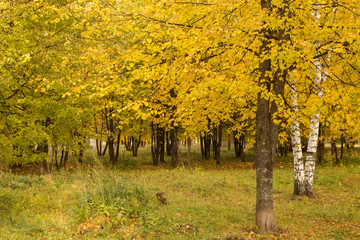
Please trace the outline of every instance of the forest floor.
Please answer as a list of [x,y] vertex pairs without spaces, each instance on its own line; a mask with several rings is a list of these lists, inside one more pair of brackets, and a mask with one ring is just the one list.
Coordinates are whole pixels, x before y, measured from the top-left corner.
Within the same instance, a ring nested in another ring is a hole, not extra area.
[[[5,164],[0,165],[0,239],[230,239],[360,239],[360,154],[356,151],[346,154],[340,165],[333,165],[333,157],[327,154],[324,162],[317,165],[314,189],[315,199],[293,196],[293,171],[290,156],[276,158],[274,177],[274,203],[275,215],[279,232],[270,234],[262,232],[255,228],[255,208],[256,196],[255,173],[251,151],[246,157],[246,163],[234,158],[232,151],[224,150],[221,165],[216,167],[214,160],[201,160],[199,152],[193,152],[193,166],[190,171],[181,166],[175,170],[169,170],[169,157],[159,166],[153,167],[148,149],[142,149],[136,158],[125,152],[116,168],[108,166],[106,158],[98,158],[93,151],[88,151],[84,163],[79,165],[73,158],[67,169],[57,170],[49,174],[38,174],[36,165],[23,166],[16,174],[8,173]],[[162,191],[168,200],[166,205],[161,204],[155,196]],[[185,162],[185,149],[182,149],[183,158]]]

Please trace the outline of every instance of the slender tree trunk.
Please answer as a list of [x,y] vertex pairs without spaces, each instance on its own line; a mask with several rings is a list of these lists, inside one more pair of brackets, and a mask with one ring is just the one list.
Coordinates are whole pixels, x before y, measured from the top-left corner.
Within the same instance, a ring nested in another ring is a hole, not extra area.
[[241,153],[240,151],[241,157],[241,159],[244,163],[245,161],[245,151],[244,153],[245,147],[245,143],[246,145],[245,138],[245,133],[243,133],[241,137]]
[[205,147],[205,159],[208,160],[210,159],[211,147],[211,135],[209,133],[205,133],[204,141]]
[[200,145],[201,151],[202,159],[205,159],[205,150],[204,137],[200,135]]
[[104,156],[105,155],[109,144],[108,141],[106,141],[104,149],[101,156]]
[[234,146],[235,156],[236,158],[240,158],[240,153],[239,144],[239,140],[236,136],[237,134],[235,131],[234,136]]
[[178,165],[178,144],[177,135],[177,131],[175,127],[174,127],[170,130],[171,148],[171,168],[176,168]]
[[121,131],[119,130],[117,138],[116,152],[115,155],[115,161],[118,162],[119,158],[120,141],[121,141],[120,137],[121,135]]
[[58,156],[58,147],[59,146],[55,145],[53,147],[54,154],[54,158],[55,168],[58,169],[59,169]]
[[47,157],[49,149],[49,147],[46,141],[46,139],[43,143],[39,144],[36,150],[36,152],[41,153],[39,154],[44,154],[44,158],[39,164],[40,172],[42,173],[46,173],[48,172]]
[[157,137],[156,129],[153,123],[151,123],[151,150],[153,162],[153,165],[157,166],[159,163],[158,158],[159,154],[158,150]]
[[342,133],[341,138],[341,142],[340,155],[340,159],[343,159],[343,153],[344,149],[345,139]]
[[110,163],[114,165],[116,164],[115,154],[114,143],[114,125],[113,118],[110,117],[109,122],[109,129],[110,135],[108,137],[108,141],[109,155]]
[[133,138],[131,137],[125,137],[124,135],[124,144],[127,151],[132,151],[133,147]]
[[191,160],[191,139],[192,138],[188,137],[187,144],[187,159],[189,168],[190,168]]
[[213,140],[214,144],[214,148],[216,164],[219,165],[220,165],[221,161],[220,159],[220,155],[222,140],[222,125],[221,122],[217,128],[214,128],[214,136]]
[[61,157],[60,162],[60,168],[65,168],[68,160],[69,152],[69,148],[67,146],[63,146]]
[[296,91],[296,87],[294,81],[292,81],[292,93],[293,97],[292,101],[295,114],[292,118],[293,118],[293,122],[290,127],[291,131],[291,137],[293,157],[294,173],[294,194],[299,196],[303,196],[306,194],[305,187],[305,174],[303,158],[301,141],[300,128],[298,118],[296,115],[298,112],[298,102],[297,104],[298,96]]
[[166,150],[167,156],[171,156],[171,148],[172,150],[171,144],[171,140],[169,138],[169,131],[166,131]]
[[331,145],[333,152],[335,156],[335,164],[339,164],[338,152],[337,151],[336,140],[335,138],[331,138]]
[[165,162],[165,130],[162,126],[161,129],[158,125],[158,132],[157,130],[158,136],[158,145],[160,157],[160,162]]
[[318,138],[319,120],[319,114],[317,113],[311,118],[310,125],[310,133],[309,138],[306,155],[305,172],[305,186],[306,194],[309,198],[313,198],[314,197],[313,192],[314,174],[315,170],[316,154]]
[[140,145],[141,141],[141,134],[140,132],[138,139],[135,139],[135,136],[133,139],[133,148],[132,146],[133,156],[136,157],[137,155],[138,149]]
[[[314,177],[315,171],[316,155],[318,140],[318,136],[320,123],[319,122],[320,116],[319,111],[317,113],[312,115],[310,122],[310,131],[308,144],[307,148],[305,168],[305,183],[306,195],[310,198],[314,197],[313,191]],[[320,58],[315,58],[314,63],[315,71],[314,82],[318,89],[317,96],[322,100],[323,92],[321,86],[322,82],[325,82],[327,77],[327,68],[326,64],[322,64]],[[316,23],[320,18],[320,11],[315,10],[314,15]],[[319,41],[315,42],[319,45]],[[321,54],[319,51],[317,54]],[[327,57],[330,59],[330,56]]]
[[325,145],[324,132],[324,128],[323,124],[320,123],[319,130],[319,138],[318,143],[317,156],[317,160],[320,164],[323,161],[325,152]]
[[[309,139],[307,147],[305,167],[305,185],[306,195],[310,198],[314,197],[313,191],[313,187],[315,170],[316,156],[318,140],[318,136],[320,123],[319,121],[320,117],[320,113],[317,113],[312,115],[310,122],[310,130]],[[325,74],[321,74],[323,69],[319,58],[314,60],[315,70],[316,73],[314,79],[315,84],[319,87],[317,95],[321,100],[323,95],[322,90],[320,87],[321,82],[326,80]]]

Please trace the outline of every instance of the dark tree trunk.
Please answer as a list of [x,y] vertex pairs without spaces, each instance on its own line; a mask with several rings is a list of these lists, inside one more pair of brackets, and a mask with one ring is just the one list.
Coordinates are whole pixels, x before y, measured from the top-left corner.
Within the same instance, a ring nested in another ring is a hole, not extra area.
[[109,156],[110,163],[114,165],[116,164],[115,157],[114,141],[114,137],[113,136],[109,136],[108,139]]
[[101,156],[104,156],[106,153],[108,146],[108,141],[106,141],[104,149]]
[[221,122],[217,128],[215,127],[213,131],[213,142],[214,156],[217,165],[220,165],[221,161],[220,159],[220,155],[222,140],[222,125]]
[[244,154],[245,146],[245,142],[246,144],[245,139],[245,133],[241,135],[240,140],[240,145],[241,143],[240,148],[240,156],[243,162],[245,162],[245,152]]
[[159,152],[157,140],[157,132],[155,127],[153,123],[151,123],[151,150],[153,162],[153,165],[157,166],[159,163]]
[[205,159],[205,144],[204,137],[200,135],[200,145],[201,151],[202,159]]
[[140,145],[141,141],[141,134],[140,132],[138,139],[137,139],[134,137],[132,137],[132,141],[133,143],[132,148],[133,156],[136,157],[137,155],[138,149]]
[[36,152],[40,154],[44,154],[44,158],[39,164],[40,172],[43,173],[47,173],[48,171],[47,161],[47,157],[49,149],[49,147],[46,141],[44,141],[44,142],[38,145],[36,149]]
[[95,140],[96,142],[96,147],[98,156],[102,156],[102,140],[97,139]]
[[234,135],[234,146],[235,156],[236,158],[240,158],[241,155],[240,154],[239,140],[236,136],[236,132]]
[[244,152],[245,146],[245,133],[242,133],[239,138],[235,137],[238,135],[237,132],[234,132],[234,143],[235,157],[237,158],[241,158],[243,162],[244,160],[245,162],[245,156]]
[[81,163],[83,162],[84,150],[85,146],[84,145],[85,138],[81,137],[81,135],[77,132],[79,131],[75,130],[74,135],[76,137],[78,149],[76,149],[77,156],[78,158],[78,162]]
[[65,168],[67,163],[69,154],[69,150],[68,147],[64,146],[63,147],[61,154],[60,163],[59,162],[60,168]]
[[211,135],[209,133],[205,133],[204,141],[205,145],[205,159],[208,160],[210,159],[211,147]]
[[[273,173],[274,161],[277,143],[279,127],[273,121],[275,114],[279,109],[274,100],[271,102],[263,97],[261,92],[259,92],[257,98],[256,125],[255,168],[256,166],[256,187],[257,191],[256,208],[256,223],[260,230],[269,231],[277,231],[273,207]],[[259,66],[259,70],[260,76],[258,80],[258,86],[274,94],[275,96],[284,95],[284,81],[287,76],[287,72],[282,72],[277,69],[274,73],[271,60],[266,57],[271,49],[272,40],[277,41],[279,37],[280,39],[287,40],[283,33],[264,27],[261,32],[262,37],[262,44],[259,51],[261,59]],[[271,0],[261,0],[261,8],[265,10],[270,11],[272,7]],[[285,14],[279,10],[279,15]]]
[[171,142],[169,138],[169,133],[167,130],[166,135],[166,150],[167,156],[171,156],[171,148],[172,150]]
[[121,132],[122,131],[118,130],[119,132],[118,131],[117,141],[116,150],[115,159],[117,163],[119,159],[120,142],[121,142],[120,138],[121,134]]
[[53,147],[53,157],[55,165],[55,168],[58,169],[60,168],[58,161],[58,146],[56,145],[54,146]]
[[171,168],[176,168],[178,165],[178,143],[177,134],[177,130],[174,126],[170,131],[171,147]]
[[131,137],[124,137],[124,141],[125,147],[127,151],[132,151],[133,145],[133,141],[132,143],[133,138]]
[[157,130],[157,136],[158,140],[157,140],[160,157],[159,161],[161,162],[165,162],[165,131],[163,127],[159,127],[158,125]]
[[319,134],[317,152],[317,160],[319,163],[323,162],[325,151],[325,147],[324,130],[324,126],[320,122],[319,131],[318,135]]
[[335,156],[335,164],[339,164],[340,163],[339,161],[337,149],[336,143],[336,139],[332,138],[331,141],[331,147],[332,151]]
[[345,139],[343,135],[341,135],[341,144],[340,155],[340,159],[343,159],[343,153],[344,149]]
[[191,160],[191,141],[190,137],[188,137],[187,144],[187,159],[189,168],[190,170]]

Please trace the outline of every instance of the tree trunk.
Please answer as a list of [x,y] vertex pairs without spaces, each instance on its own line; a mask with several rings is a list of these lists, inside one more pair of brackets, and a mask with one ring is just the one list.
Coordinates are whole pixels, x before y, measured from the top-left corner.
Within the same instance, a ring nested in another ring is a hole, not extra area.
[[324,128],[323,124],[320,123],[319,130],[319,138],[318,143],[317,156],[317,160],[319,163],[323,162],[325,151],[325,145],[324,132]]
[[67,146],[63,146],[61,157],[60,162],[60,168],[65,168],[67,163],[69,154],[69,150]]
[[[310,198],[314,198],[313,189],[314,177],[315,171],[316,155],[317,151],[318,137],[320,122],[319,123],[320,116],[319,112],[311,116],[310,125],[310,131],[308,143],[307,147],[305,167],[305,185],[306,195]],[[319,58],[314,60],[315,71],[316,73],[314,79],[315,83],[319,88],[317,95],[321,99],[323,94],[321,88],[319,87],[322,82],[326,80],[325,74],[322,73],[322,66]]]
[[237,158],[241,158],[243,162],[244,160],[245,162],[244,148],[245,150],[245,133],[242,133],[239,138],[235,137],[239,134],[236,132],[234,132],[234,143],[235,157]]
[[48,143],[47,145],[46,139],[45,141],[37,146],[36,151],[37,153],[42,154],[44,155],[44,159],[39,163],[39,168],[41,173],[46,173],[48,172],[47,159],[49,148]]
[[158,125],[157,129],[158,139],[157,144],[158,142],[158,146],[160,157],[160,162],[165,162],[165,130],[162,126],[161,129]]
[[234,136],[234,146],[235,156],[236,158],[240,158],[240,151],[239,144],[239,140],[236,136],[237,134],[235,131]]
[[211,135],[209,133],[205,133],[204,139],[205,151],[205,159],[208,160],[210,159],[211,147]]
[[[256,132],[255,137],[256,141],[255,148],[256,187],[257,191],[256,206],[256,223],[259,229],[266,231],[277,231],[273,207],[273,175],[274,161],[278,137],[279,126],[274,123],[275,114],[279,111],[275,100],[271,101],[267,98],[265,99],[261,94],[269,92],[278,97],[284,96],[284,92],[285,80],[287,76],[287,71],[281,71],[279,66],[276,66],[275,73],[272,68],[272,62],[267,56],[274,41],[280,41],[279,45],[283,41],[289,41],[290,36],[286,35],[282,32],[270,29],[265,25],[260,34],[263,36],[259,52],[260,59],[259,68],[260,76],[258,80],[258,86],[262,88],[264,92],[259,92],[257,96],[256,125]],[[270,11],[272,7],[271,0],[261,0],[261,9]],[[285,15],[285,9],[278,9],[279,18]],[[278,65],[276,61],[273,65]]]
[[341,142],[340,157],[341,161],[343,158],[343,153],[344,149],[345,139],[342,133],[341,138]]
[[132,137],[125,137],[124,135],[124,144],[127,151],[132,151],[133,146]]
[[159,154],[157,140],[157,136],[156,129],[153,123],[151,123],[151,150],[153,162],[153,165],[157,166],[159,163]]
[[335,164],[339,164],[338,152],[337,151],[336,140],[335,138],[331,138],[331,147],[335,156]]
[[114,119],[110,118],[109,123],[109,127],[108,129],[110,133],[109,133],[110,135],[108,137],[108,146],[110,163],[114,165],[116,164],[115,154],[114,143],[114,125],[113,120]]
[[115,161],[118,162],[119,158],[119,153],[120,143],[121,139],[120,141],[121,131],[119,130],[118,129],[119,133],[118,131],[117,141],[116,150],[115,157]]
[[214,147],[213,145],[215,157],[216,163],[218,165],[220,165],[221,161],[220,160],[220,155],[222,140],[222,126],[220,122],[219,126],[214,128],[213,141]]
[[175,127],[174,127],[170,130],[171,148],[171,168],[176,168],[178,164],[178,144],[177,135],[177,131]]
[[205,159],[205,148],[204,137],[200,135],[200,145],[201,151],[202,159]]
[[[256,224],[261,230],[270,231],[276,231],[277,229],[274,216],[273,205],[273,174],[274,156],[272,152],[274,142],[272,142],[275,132],[271,131],[270,121],[272,121],[272,117],[269,106],[270,105],[269,101],[263,98],[260,93],[258,93],[257,100],[256,123],[256,140],[255,157],[256,179],[256,188],[257,192],[256,205]],[[267,75],[271,70],[271,61],[267,59],[260,62],[259,68],[261,76],[260,76],[258,84],[260,87],[264,87],[268,90],[270,90],[270,83],[271,81]],[[268,45],[270,44],[267,40],[263,40],[263,43],[260,49],[260,55],[265,54],[269,49]],[[267,36],[269,34],[267,29],[263,29],[263,35]],[[267,5],[266,1],[262,1],[262,8],[266,8],[263,4]]]
[[171,144],[171,140],[169,138],[169,131],[167,131],[166,134],[166,150],[167,156],[171,156],[171,148],[172,150]]
[[133,156],[136,157],[137,155],[138,149],[140,145],[141,141],[141,134],[140,132],[138,139],[135,139],[135,137],[132,138],[132,142],[133,142],[132,148]]
[[191,160],[191,139],[192,138],[188,137],[187,144],[187,159],[189,168],[190,170]]
[[297,115],[298,111],[298,102],[297,104],[298,96],[296,91],[296,87],[294,81],[292,81],[292,93],[293,97],[292,101],[293,105],[293,109],[295,113],[295,116],[292,116],[294,122],[290,125],[291,133],[291,137],[293,157],[294,173],[294,194],[299,196],[303,196],[306,194],[305,187],[305,175],[303,157],[300,131],[300,127]]
[[[320,116],[319,111],[317,113],[312,115],[310,122],[310,131],[309,138],[306,155],[305,172],[305,183],[306,195],[310,198],[314,198],[313,189],[314,177],[315,171],[316,155],[318,140],[318,136],[320,123],[319,122]],[[315,70],[314,83],[318,89],[317,96],[322,100],[323,92],[321,87],[321,83],[326,81],[327,75],[327,65],[321,63],[321,58],[314,58],[314,64]],[[315,10],[314,15],[316,23],[320,18],[320,11]],[[317,45],[320,45],[318,41],[316,41]],[[317,54],[321,54],[319,51]]]

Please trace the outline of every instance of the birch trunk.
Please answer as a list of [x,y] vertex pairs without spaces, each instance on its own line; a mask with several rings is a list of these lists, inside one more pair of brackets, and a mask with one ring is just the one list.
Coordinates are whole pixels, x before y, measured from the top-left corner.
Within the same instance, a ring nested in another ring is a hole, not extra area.
[[294,120],[290,127],[291,131],[291,138],[293,155],[294,171],[294,194],[300,196],[304,196],[306,192],[305,191],[305,179],[304,166],[302,150],[300,130],[298,118],[296,115],[298,112],[298,96],[296,92],[296,88],[294,80],[292,84],[293,104],[293,109],[295,113],[292,117]]
[[[313,191],[314,175],[315,171],[316,155],[318,144],[318,140],[319,136],[318,136],[320,124],[319,122],[320,116],[319,112],[315,113],[317,114],[312,115],[310,122],[310,131],[309,138],[306,155],[305,170],[305,185],[306,195],[310,198],[314,198]],[[328,66],[324,63],[324,64],[321,63],[321,59],[319,57],[314,60],[315,73],[314,82],[318,89],[317,96],[322,100],[323,92],[321,87],[321,83],[326,81],[327,75],[327,70]],[[316,23],[321,18],[319,10],[315,10],[314,15]],[[326,60],[330,61],[330,56],[328,56]],[[318,52],[316,55],[320,55],[322,53]],[[332,11],[336,11],[335,7]],[[319,42],[316,43],[319,45]]]
[[[305,170],[305,185],[306,195],[310,198],[314,198],[313,191],[313,187],[315,170],[316,156],[317,149],[318,145],[318,137],[320,122],[319,124],[320,115],[318,111],[316,114],[312,115],[310,122],[310,131],[309,138],[306,155]],[[320,86],[321,83],[326,80],[327,73],[326,69],[323,73],[323,69],[327,67],[324,66],[323,67],[319,58],[317,58],[314,62],[315,69],[316,73],[314,80],[315,84],[318,88],[317,96],[322,99],[323,94],[322,90]]]
[[318,139],[319,119],[319,113],[318,113],[314,115],[313,115],[310,122],[310,133],[309,138],[306,155],[305,170],[305,185],[306,195],[310,198],[314,198],[313,191],[314,176],[315,170],[316,155]]

